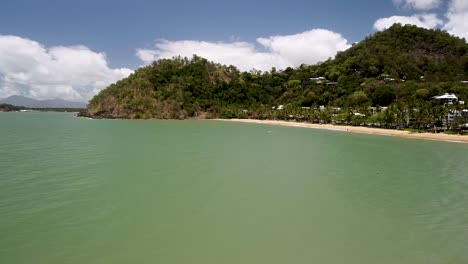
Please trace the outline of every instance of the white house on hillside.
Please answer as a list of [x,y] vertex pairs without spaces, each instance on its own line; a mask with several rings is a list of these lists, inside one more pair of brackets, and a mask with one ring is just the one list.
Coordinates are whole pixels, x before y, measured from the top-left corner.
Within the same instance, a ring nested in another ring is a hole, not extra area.
[[452,103],[458,100],[458,99],[457,95],[445,93],[444,95],[432,97],[432,99],[440,100],[445,104],[454,104]]

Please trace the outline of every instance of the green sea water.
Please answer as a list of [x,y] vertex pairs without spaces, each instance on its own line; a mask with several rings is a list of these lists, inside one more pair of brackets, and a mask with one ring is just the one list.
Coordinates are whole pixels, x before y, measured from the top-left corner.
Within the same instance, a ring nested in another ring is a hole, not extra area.
[[406,264],[468,263],[468,144],[449,143],[309,129],[212,121],[160,121],[88,120],[65,113],[0,113],[0,264],[33,263],[61,264],[68,263],[142,263],[187,264],[252,263]]

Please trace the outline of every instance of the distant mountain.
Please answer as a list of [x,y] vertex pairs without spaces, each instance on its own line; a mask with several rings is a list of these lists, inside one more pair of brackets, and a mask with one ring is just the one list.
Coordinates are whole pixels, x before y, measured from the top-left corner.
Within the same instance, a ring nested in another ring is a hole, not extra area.
[[86,103],[68,101],[56,98],[51,100],[38,100],[32,99],[27,97],[14,95],[4,99],[0,100],[0,104],[8,104],[16,106],[22,106],[30,108],[86,108]]

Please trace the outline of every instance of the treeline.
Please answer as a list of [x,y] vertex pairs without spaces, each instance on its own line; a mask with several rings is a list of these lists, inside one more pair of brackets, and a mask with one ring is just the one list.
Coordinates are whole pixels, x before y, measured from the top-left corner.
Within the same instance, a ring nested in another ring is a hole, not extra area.
[[[349,49],[338,54],[335,59],[311,66],[303,65],[296,69],[290,68],[282,70],[240,72],[236,67],[217,64],[200,57],[164,59],[139,69],[133,74],[102,91],[90,101],[88,107],[81,115],[102,118],[150,118],[169,119],[235,117],[281,119],[293,118],[314,122],[329,122],[341,118],[348,123],[358,118],[354,113],[360,113],[368,118],[375,116],[368,113],[370,107],[388,107],[387,111],[381,112],[396,118],[395,122],[389,117],[371,123],[393,126],[410,123],[425,127],[442,119],[446,109],[429,98],[446,93],[454,93],[462,100],[468,99],[468,85],[462,81],[468,80],[468,46],[463,39],[456,38],[440,30],[428,30],[411,26],[396,25],[385,31],[377,33]],[[285,110],[271,110],[280,105],[284,105]],[[343,112],[333,113],[332,109],[341,108]],[[395,110],[395,115],[387,114]]]
[[8,104],[0,104],[0,112],[6,112],[15,111],[19,111],[23,109],[23,108],[16,106]]
[[[363,107],[353,108],[349,107],[345,108],[332,107],[312,108],[296,107],[289,105],[280,110],[263,107],[254,108],[247,111],[236,106],[224,107],[220,114],[220,118],[231,119],[235,118],[244,119],[277,120],[284,120],[306,122],[321,124],[329,124],[377,127],[379,128],[408,129],[408,128],[423,131],[435,131],[450,130],[455,131],[468,130],[465,124],[468,124],[468,113],[462,113],[463,107],[461,104],[444,105],[437,101],[431,101],[429,102],[421,102],[410,106],[404,103],[394,103],[387,107]],[[460,114],[451,116],[448,114],[458,112]]]
[[85,110],[86,109],[80,108],[33,108],[21,106],[17,106],[9,104],[0,104],[0,112],[8,112],[26,110],[34,111],[49,112],[81,112]]
[[27,108],[23,110],[28,110],[44,112],[81,112],[85,110],[86,109],[80,108]]

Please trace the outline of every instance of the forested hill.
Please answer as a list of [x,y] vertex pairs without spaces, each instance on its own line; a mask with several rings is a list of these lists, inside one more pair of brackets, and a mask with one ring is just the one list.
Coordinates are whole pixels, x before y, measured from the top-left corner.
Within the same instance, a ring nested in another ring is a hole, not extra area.
[[468,45],[464,39],[453,37],[441,30],[428,30],[414,26],[402,26],[397,24],[387,30],[379,32],[345,51],[338,54],[335,60],[326,62],[318,68],[329,71],[330,78],[335,79],[343,73],[350,73],[354,70],[358,70],[362,77],[377,77],[382,74],[388,74],[395,78],[402,78],[408,80],[416,80],[423,76],[429,81],[435,82],[464,80],[468,79]]
[[397,104],[401,108],[425,104],[433,96],[447,92],[454,93],[462,100],[468,100],[468,85],[462,82],[468,80],[468,45],[464,39],[459,39],[439,30],[428,30],[412,26],[402,26],[397,24],[385,31],[376,33],[345,51],[338,54],[335,59],[311,66],[303,65],[296,69],[289,68],[280,71],[273,69],[268,72],[251,71],[242,73],[234,67],[215,64],[197,56],[190,59],[184,58],[163,59],[140,69],[128,77],[111,85],[92,99],[82,115],[99,118],[176,118],[181,119],[195,117],[201,118],[224,117],[277,118],[277,113],[272,113],[272,107],[282,105],[289,109],[315,108],[319,106],[337,107],[363,112],[371,106],[387,106]]

